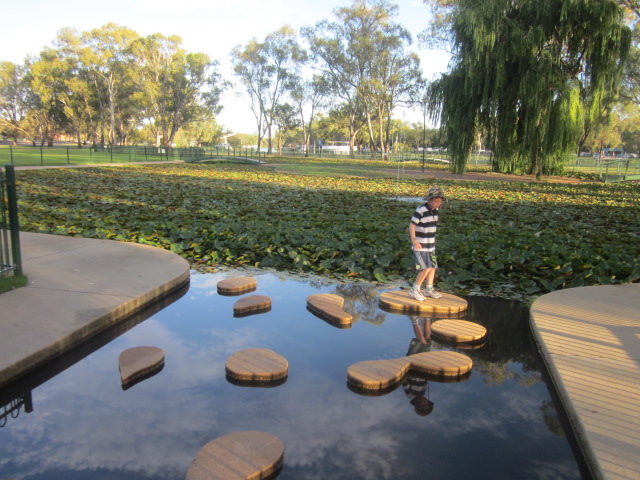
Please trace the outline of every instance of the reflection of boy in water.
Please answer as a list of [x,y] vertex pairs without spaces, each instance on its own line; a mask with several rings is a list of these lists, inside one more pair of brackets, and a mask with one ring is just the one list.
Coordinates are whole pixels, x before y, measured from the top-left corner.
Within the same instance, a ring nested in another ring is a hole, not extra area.
[[[414,407],[417,414],[423,416],[430,414],[433,409],[433,403],[424,396],[428,389],[428,380],[414,376],[407,376],[402,385],[405,393]],[[416,337],[411,340],[407,356],[430,351],[431,343],[431,318],[416,316],[410,316]]]

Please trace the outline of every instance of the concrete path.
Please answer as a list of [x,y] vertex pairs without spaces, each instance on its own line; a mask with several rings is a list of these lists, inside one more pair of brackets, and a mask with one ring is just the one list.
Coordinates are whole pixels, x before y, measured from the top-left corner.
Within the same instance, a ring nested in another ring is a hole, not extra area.
[[139,244],[22,232],[20,236],[23,270],[28,279],[29,285],[0,295],[0,387],[44,364],[118,322],[133,315],[188,283],[190,276],[189,264],[184,258],[165,250]]
[[599,479],[640,479],[640,284],[582,287],[554,292],[541,297],[533,303],[531,310],[531,327],[539,347],[593,477]]

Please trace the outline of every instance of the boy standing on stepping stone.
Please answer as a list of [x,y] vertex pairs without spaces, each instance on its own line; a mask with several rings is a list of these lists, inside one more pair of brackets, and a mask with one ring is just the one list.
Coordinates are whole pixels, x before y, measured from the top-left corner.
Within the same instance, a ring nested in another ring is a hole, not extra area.
[[[409,228],[413,251],[414,263],[418,272],[415,282],[409,293],[412,298],[423,302],[428,297],[436,299],[441,298],[441,294],[437,292],[433,288],[437,266],[435,250],[435,239],[438,221],[438,210],[446,198],[443,191],[440,187],[434,186],[429,189],[425,198],[426,202],[416,209],[411,219]],[[426,291],[421,291],[422,283],[426,281]]]

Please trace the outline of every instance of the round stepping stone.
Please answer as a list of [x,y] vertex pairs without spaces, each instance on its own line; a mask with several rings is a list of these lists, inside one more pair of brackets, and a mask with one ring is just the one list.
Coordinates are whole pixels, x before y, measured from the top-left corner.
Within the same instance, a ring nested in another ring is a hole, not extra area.
[[288,373],[288,362],[285,358],[270,350],[266,349],[253,348],[239,351],[231,355],[227,360],[225,366],[226,374],[233,379],[248,382],[254,381],[258,382],[273,381],[277,381],[287,377]]
[[457,352],[445,351],[436,351],[434,352],[425,352],[397,359],[364,361],[353,365],[348,368],[347,377],[349,383],[358,388],[366,390],[387,390],[395,387],[400,384],[409,371],[440,377],[460,377],[470,372],[473,364],[471,358]]
[[123,385],[131,383],[156,370],[159,371],[164,364],[164,354],[163,350],[157,347],[147,346],[129,348],[120,353],[119,358],[119,368],[121,379]]
[[257,289],[257,280],[252,277],[236,277],[223,280],[217,283],[217,290],[219,294],[226,295],[240,295]]
[[307,305],[308,309],[322,318],[327,320],[340,326],[351,326],[352,320],[352,315],[343,310],[344,300],[341,296],[333,294],[313,294],[307,297]]
[[474,363],[471,358],[463,354],[457,352],[441,350],[421,353],[409,356],[413,370],[429,375],[447,377],[456,377],[464,375],[470,372]]
[[467,309],[468,305],[467,301],[460,297],[451,294],[441,293],[442,297],[438,299],[428,298],[424,301],[419,301],[414,299],[410,296],[408,291],[402,290],[393,291],[382,293],[379,298],[379,303],[382,308],[395,312],[408,313],[449,314],[457,314]]
[[432,323],[431,327],[431,331],[434,336],[449,342],[462,343],[473,343],[482,341],[487,333],[486,328],[477,323],[462,320],[444,319]]
[[368,390],[385,390],[396,386],[401,383],[410,368],[410,364],[405,357],[400,359],[374,360],[360,362],[349,367],[347,373],[347,378],[349,383],[360,388]]
[[186,480],[230,480],[263,479],[275,473],[282,466],[284,458],[284,448],[280,439],[274,435],[266,432],[256,431],[242,431],[225,435],[214,440],[205,445],[198,453],[190,466],[186,476]]
[[266,312],[271,309],[271,298],[263,295],[249,295],[251,296],[246,296],[236,301],[233,308],[235,316],[245,316],[253,314]]

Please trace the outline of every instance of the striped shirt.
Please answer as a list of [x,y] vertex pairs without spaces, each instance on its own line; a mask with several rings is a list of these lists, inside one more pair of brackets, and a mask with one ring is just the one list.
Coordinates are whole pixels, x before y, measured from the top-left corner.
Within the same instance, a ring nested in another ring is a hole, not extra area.
[[435,239],[438,221],[438,209],[432,210],[430,209],[428,203],[425,203],[417,208],[412,216],[411,221],[415,226],[415,232],[416,240],[423,246],[419,251],[435,252]]

